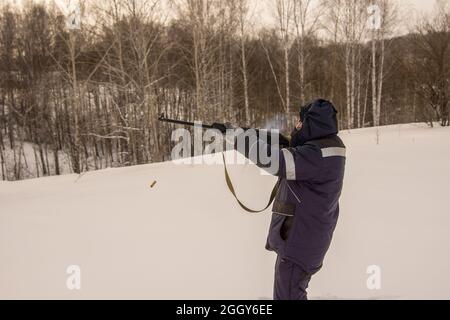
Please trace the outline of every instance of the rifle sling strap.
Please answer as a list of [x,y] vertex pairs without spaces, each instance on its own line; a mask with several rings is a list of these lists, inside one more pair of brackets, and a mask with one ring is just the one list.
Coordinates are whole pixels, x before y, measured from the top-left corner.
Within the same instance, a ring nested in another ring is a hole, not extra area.
[[228,188],[233,195],[237,201],[241,208],[250,213],[261,213],[267,209],[272,203],[276,196],[278,190],[279,184],[279,182],[276,183],[271,193],[269,201],[267,205],[264,209],[260,210],[253,210],[249,208],[242,203],[237,196],[235,191],[227,169],[224,152],[223,154],[222,152],[224,166],[225,178]]

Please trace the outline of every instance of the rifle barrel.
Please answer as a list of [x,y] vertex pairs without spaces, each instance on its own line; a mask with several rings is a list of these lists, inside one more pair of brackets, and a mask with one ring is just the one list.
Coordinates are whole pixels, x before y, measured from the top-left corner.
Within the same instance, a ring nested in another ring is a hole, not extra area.
[[[197,125],[193,122],[184,121],[180,120],[164,118],[166,117],[163,115],[162,115],[157,119],[160,121],[177,124],[192,126],[193,126]],[[213,128],[213,126],[209,125],[202,124],[201,126],[204,128]]]

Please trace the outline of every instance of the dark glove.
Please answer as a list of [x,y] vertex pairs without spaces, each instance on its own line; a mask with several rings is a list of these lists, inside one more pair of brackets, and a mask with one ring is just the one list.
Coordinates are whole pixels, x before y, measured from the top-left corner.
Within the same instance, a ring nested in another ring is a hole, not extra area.
[[235,128],[231,123],[227,122],[228,123],[214,123],[212,126],[213,128],[218,130],[223,134],[225,135],[227,130],[229,129],[233,129]]

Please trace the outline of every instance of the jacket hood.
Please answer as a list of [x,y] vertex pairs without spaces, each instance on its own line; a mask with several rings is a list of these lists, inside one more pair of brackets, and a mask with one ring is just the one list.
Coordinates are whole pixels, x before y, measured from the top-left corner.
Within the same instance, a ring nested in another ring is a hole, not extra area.
[[293,132],[292,137],[291,147],[302,145],[309,141],[336,134],[338,133],[337,116],[336,118],[337,111],[331,102],[322,99],[318,99],[300,108],[300,117],[303,124],[301,130]]

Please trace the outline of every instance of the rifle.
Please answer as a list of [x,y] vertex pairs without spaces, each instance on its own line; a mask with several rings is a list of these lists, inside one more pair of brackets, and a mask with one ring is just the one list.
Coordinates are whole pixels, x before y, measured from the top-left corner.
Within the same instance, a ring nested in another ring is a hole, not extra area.
[[[205,124],[201,124],[202,129],[215,129],[219,130],[222,134],[226,134],[227,129],[233,129],[234,127],[229,123],[214,123],[210,125]],[[190,126],[195,126],[199,124],[192,122],[166,118],[165,114],[163,113],[159,116],[158,120],[164,122]],[[285,148],[289,146],[290,142],[288,138],[281,134],[278,131],[274,133],[279,136],[278,143],[281,148]],[[260,132],[265,131],[267,132],[265,141],[271,146],[271,137],[274,130],[256,129],[252,130],[255,130],[258,138],[260,137]],[[244,130],[244,132],[252,129],[253,128],[238,127]]]
[[[224,166],[225,179],[229,190],[235,198],[242,209],[248,212],[253,213],[260,213],[265,211],[272,203],[275,198],[278,191],[279,185],[279,180],[275,185],[271,193],[269,201],[267,205],[264,209],[260,210],[255,210],[251,209],[244,204],[238,197],[236,192],[227,169],[224,152],[222,155]],[[218,129],[222,134],[226,134],[226,129],[233,129],[230,123],[214,123],[211,125],[207,125],[201,124],[201,127],[205,129]],[[179,120],[166,118],[164,112],[157,120],[164,122],[177,124],[191,126],[196,126],[197,124],[193,122]],[[279,135],[279,143],[280,148],[288,147],[290,143],[289,139],[284,136],[278,132],[275,133]],[[271,144],[271,130],[267,130],[266,143]],[[259,139],[261,129],[255,129],[255,130]],[[250,130],[249,128],[241,128],[245,131]]]

